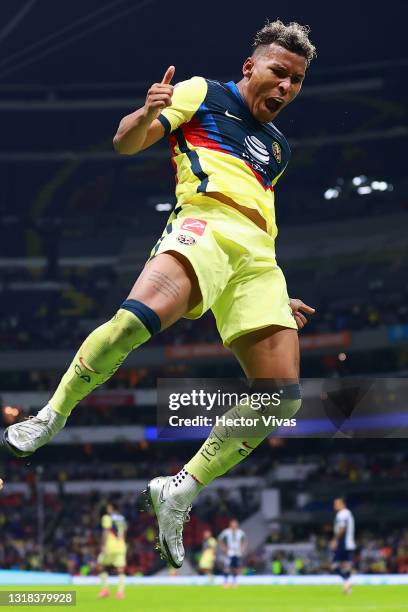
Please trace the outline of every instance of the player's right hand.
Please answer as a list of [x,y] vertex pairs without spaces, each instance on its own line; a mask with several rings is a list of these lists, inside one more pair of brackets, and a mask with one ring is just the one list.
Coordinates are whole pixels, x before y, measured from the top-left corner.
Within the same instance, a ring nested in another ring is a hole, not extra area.
[[156,119],[164,108],[170,106],[172,102],[172,98],[174,87],[171,82],[175,72],[175,66],[169,66],[165,73],[161,83],[154,83],[148,91],[144,107],[144,115],[147,120],[151,122]]

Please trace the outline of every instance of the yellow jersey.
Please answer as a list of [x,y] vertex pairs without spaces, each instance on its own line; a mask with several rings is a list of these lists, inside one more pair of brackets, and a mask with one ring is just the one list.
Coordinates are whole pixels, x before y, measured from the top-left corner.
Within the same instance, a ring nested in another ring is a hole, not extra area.
[[171,157],[176,173],[176,189],[177,205],[200,202],[200,195],[213,192],[222,193],[242,206],[257,210],[265,220],[268,233],[276,238],[277,232],[274,203],[274,186],[286,167],[290,157],[290,148],[286,139],[273,123],[259,123],[251,113],[234,82],[223,83],[196,76],[176,85],[171,105],[163,110],[158,118],[170,139]]
[[116,513],[106,514],[102,517],[101,523],[102,529],[107,530],[106,551],[109,553],[117,553],[126,551],[126,544],[125,540],[126,528],[126,521],[123,515]]

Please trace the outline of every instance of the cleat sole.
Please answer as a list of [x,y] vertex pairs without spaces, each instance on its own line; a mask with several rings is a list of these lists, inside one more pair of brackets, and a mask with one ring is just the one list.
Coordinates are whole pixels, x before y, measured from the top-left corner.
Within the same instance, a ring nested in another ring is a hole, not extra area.
[[173,567],[177,569],[181,568],[181,565],[176,564],[172,558],[171,554],[166,541],[164,537],[163,538],[163,545],[166,551],[166,557],[169,562],[172,566]]
[[33,453],[32,452],[28,452],[22,451],[17,448],[10,443],[7,437],[7,429],[6,429],[3,434],[1,442],[2,447],[10,454],[16,457],[20,458],[24,458],[32,455]]

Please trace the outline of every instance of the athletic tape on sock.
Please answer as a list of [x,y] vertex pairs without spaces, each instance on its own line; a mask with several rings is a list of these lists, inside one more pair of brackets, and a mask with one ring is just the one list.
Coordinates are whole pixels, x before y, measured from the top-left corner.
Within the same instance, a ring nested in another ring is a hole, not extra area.
[[161,327],[161,322],[158,316],[151,308],[139,301],[134,299],[128,299],[121,304],[121,308],[129,311],[136,315],[145,326],[148,330],[152,336],[160,331]]

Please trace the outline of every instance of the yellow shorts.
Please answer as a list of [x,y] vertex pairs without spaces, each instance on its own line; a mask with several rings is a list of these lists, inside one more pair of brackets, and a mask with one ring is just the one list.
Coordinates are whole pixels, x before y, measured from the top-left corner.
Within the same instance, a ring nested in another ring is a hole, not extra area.
[[234,339],[251,331],[274,325],[298,329],[290,307],[285,278],[276,262],[273,238],[240,212],[207,196],[200,195],[190,203],[176,208],[177,214],[173,211],[168,219],[165,230],[150,254],[150,259],[159,254],[171,250],[179,252],[189,260],[197,276],[203,300],[184,317],[189,319],[198,319],[209,309],[213,311],[219,333],[225,346],[229,346]]
[[209,554],[203,553],[200,558],[199,563],[199,569],[204,570],[213,570],[215,562],[215,558],[214,554]]
[[100,553],[97,560],[99,565],[104,566],[112,566],[116,568],[121,568],[126,566],[126,552],[109,552],[104,553]]

